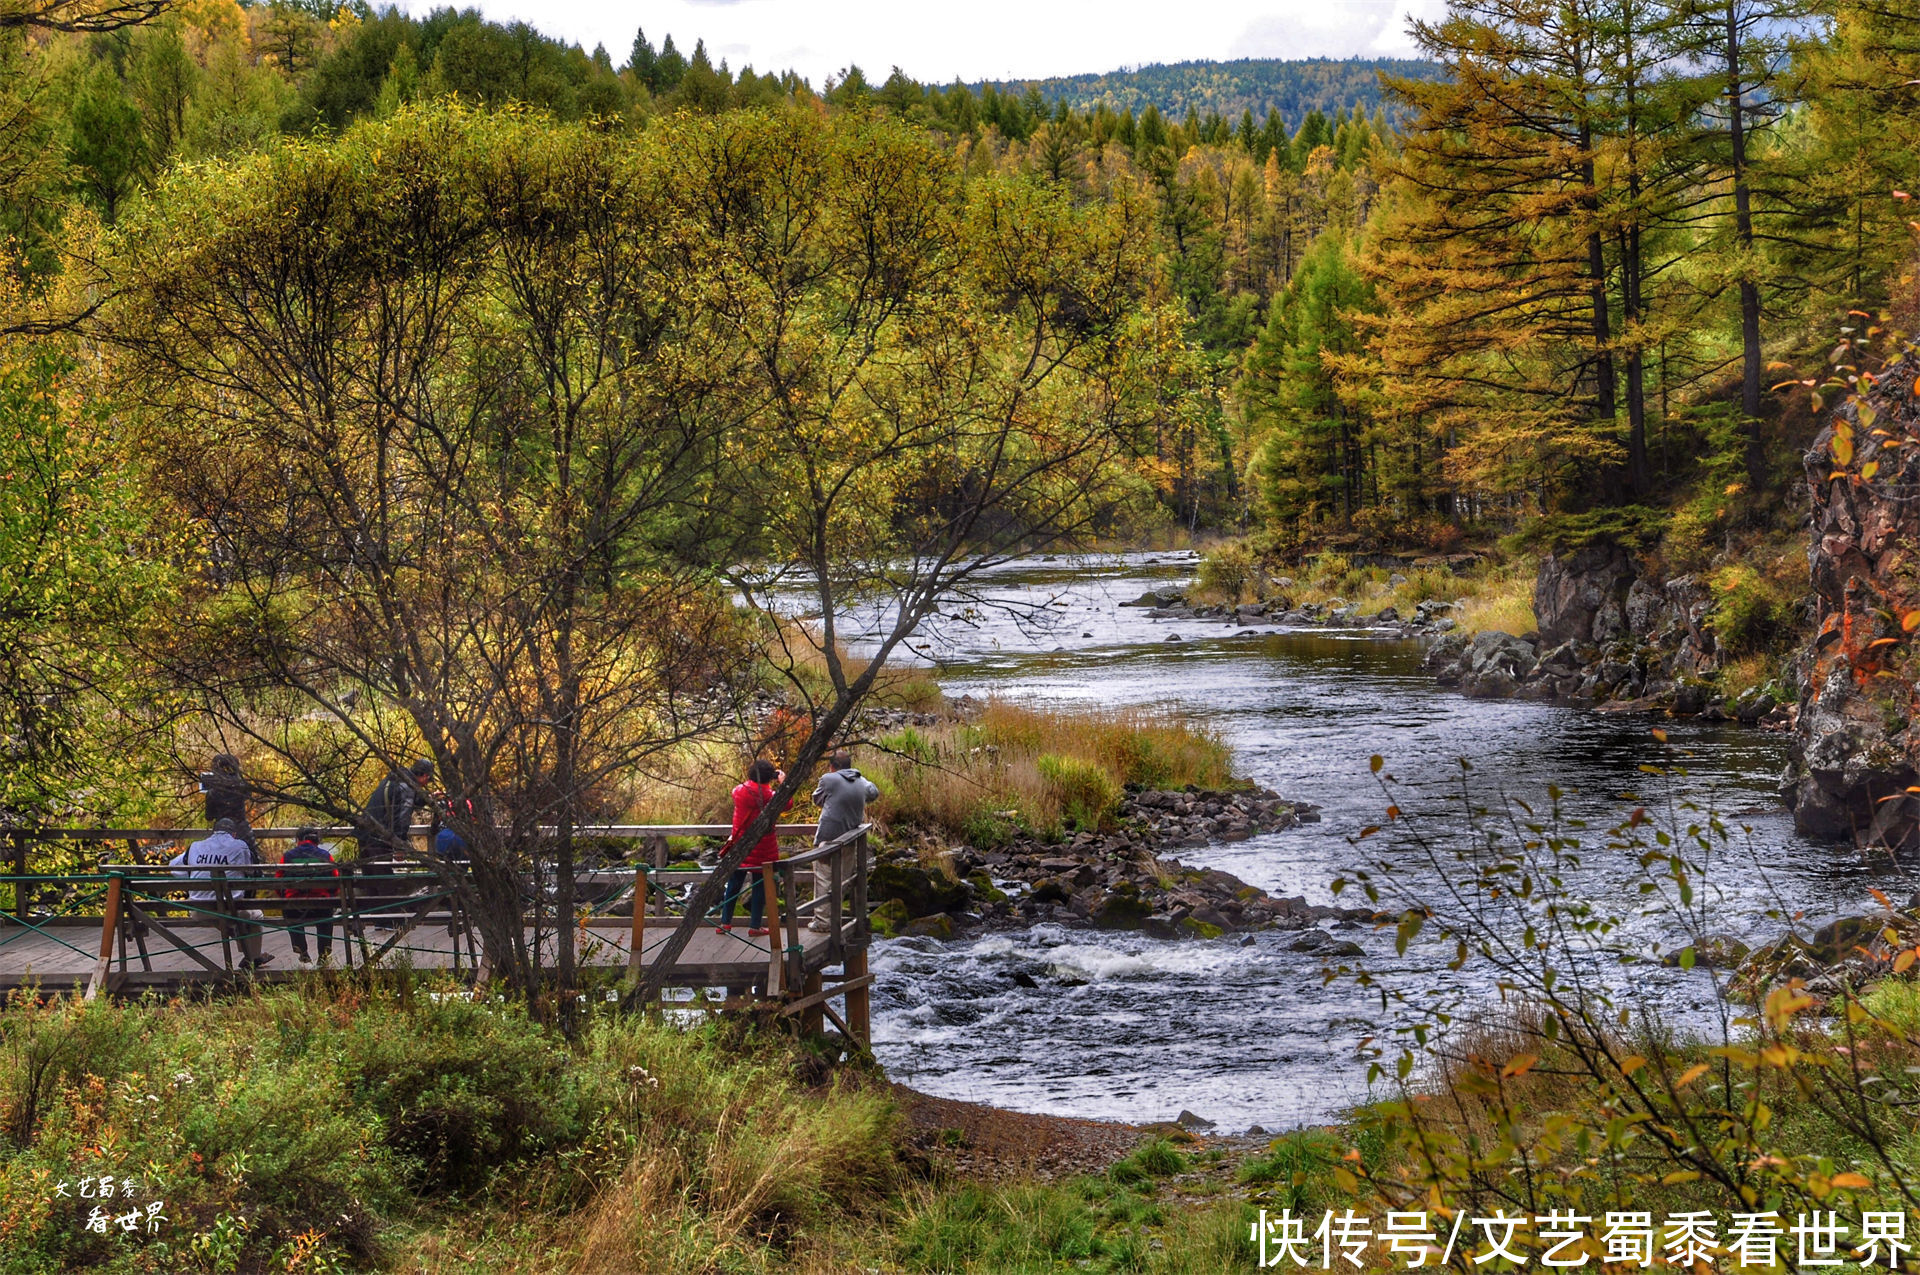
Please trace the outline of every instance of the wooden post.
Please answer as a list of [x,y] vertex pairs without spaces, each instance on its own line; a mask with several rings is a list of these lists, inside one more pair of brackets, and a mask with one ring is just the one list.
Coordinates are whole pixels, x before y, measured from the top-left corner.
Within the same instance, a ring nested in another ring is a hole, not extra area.
[[633,892],[633,910],[628,967],[630,976],[638,984],[644,973],[642,956],[645,931],[646,911],[650,894],[647,872],[644,864],[636,864]]
[[[790,990],[804,984],[804,950],[801,938],[800,920],[796,904],[798,890],[796,869],[790,867],[785,871],[787,894],[786,956],[787,960],[785,987]],[[776,941],[782,937],[777,925],[772,931],[772,936]]]
[[17,917],[24,924],[28,919],[30,907],[30,886],[25,880],[28,870],[28,834],[24,831],[16,831],[13,835],[13,870],[15,874],[15,909]]
[[357,870],[349,870],[338,878],[341,886],[338,935],[346,968],[353,969],[354,944],[357,937],[357,923],[350,919],[357,907],[355,879]]
[[777,997],[785,993],[784,966],[784,955],[782,951],[780,910],[775,888],[775,867],[770,863],[762,866],[761,870],[765,901],[769,948],[769,959],[766,992],[769,997]]
[[[822,1034],[825,1030],[824,1003],[817,1000],[802,1011],[801,1027],[804,1033],[814,1035]],[[805,974],[802,984],[803,992],[806,997],[813,997],[823,991],[823,979],[819,970]]]
[[849,985],[846,995],[847,1024],[856,1042],[863,1047],[871,1049],[871,1009],[868,959],[869,927],[867,903],[868,837],[864,831],[855,841],[855,867],[852,885],[854,936],[848,942],[842,967]]
[[871,1049],[871,1013],[870,986],[867,950],[863,943],[859,947],[850,945],[843,966],[848,986],[846,993],[847,1024],[856,1043],[862,1047]]
[[231,891],[228,885],[224,868],[214,868],[212,874],[215,880],[214,922],[222,943],[224,964],[230,972],[234,967],[232,954],[231,931],[225,920],[231,910]]
[[[830,861],[830,897],[828,904],[829,959],[839,960],[844,958],[843,914],[842,897],[845,885],[845,865],[848,847],[844,845],[835,850]],[[819,905],[816,901],[815,916],[819,916]]]
[[119,928],[123,876],[117,873],[109,877],[98,956],[95,968],[86,988],[84,1000],[93,1001],[107,985],[114,940]]
[[[647,838],[647,845],[651,853],[655,870],[663,872],[667,868],[668,858],[668,848],[667,839],[663,836]],[[664,887],[655,894],[656,915],[663,918],[667,915],[667,893]]]

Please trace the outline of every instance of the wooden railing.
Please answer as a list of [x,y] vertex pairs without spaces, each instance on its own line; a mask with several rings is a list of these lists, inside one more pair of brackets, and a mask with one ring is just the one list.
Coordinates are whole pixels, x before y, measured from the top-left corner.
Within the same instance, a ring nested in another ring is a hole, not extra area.
[[[238,972],[233,953],[241,931],[271,932],[313,927],[320,917],[248,918],[249,894],[322,887],[338,891],[325,919],[336,928],[349,968],[357,947],[363,964],[373,965],[395,950],[413,951],[402,941],[422,924],[445,925],[453,937],[452,968],[486,976],[457,867],[423,856],[419,865],[384,865],[374,874],[344,863],[337,877],[282,875],[278,864],[213,868],[102,861],[91,872],[37,875],[24,872],[26,840],[123,844],[138,852],[141,842],[183,843],[206,835],[194,829],[44,829],[16,836],[16,871],[0,880],[14,894],[14,917],[0,916],[0,967],[9,943],[34,933],[80,954],[58,931],[98,924],[99,942],[87,998],[107,987],[116,951],[121,972],[135,959],[150,973],[149,937],[161,940],[189,956],[200,978],[231,978]],[[831,842],[760,867],[770,930],[764,977],[754,980],[810,1026],[830,1017],[847,1037],[866,1043],[870,1037],[867,880],[872,864],[865,825]],[[728,825],[601,825],[574,829],[576,837],[640,841],[648,850],[629,867],[588,869],[575,873],[576,892],[588,907],[576,920],[582,933],[610,925],[629,928],[628,971],[637,983],[643,969],[647,929],[681,922],[684,899],[718,869],[669,867],[668,837],[726,837]],[[814,945],[811,969],[800,927],[815,916],[824,922],[825,943]],[[798,873],[825,867],[828,887],[803,900]],[[292,840],[295,828],[250,829],[254,841]],[[818,825],[777,826],[778,837],[813,839]],[[394,931],[377,948],[369,947],[366,931],[384,924]],[[215,930],[218,939],[192,943],[184,930]],[[322,838],[354,836],[353,828],[321,828]],[[820,968],[820,957],[842,968],[835,977]],[[845,1019],[827,1002],[845,995]],[[554,922],[536,907],[533,921]],[[631,916],[614,913],[630,899]],[[217,940],[221,960],[209,955]]]

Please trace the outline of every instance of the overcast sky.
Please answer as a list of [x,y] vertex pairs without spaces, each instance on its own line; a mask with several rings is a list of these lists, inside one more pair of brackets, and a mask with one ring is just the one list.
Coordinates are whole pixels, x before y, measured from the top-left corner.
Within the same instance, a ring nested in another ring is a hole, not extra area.
[[[1252,57],[1407,56],[1413,52],[1404,32],[1409,15],[1437,16],[1445,0],[1197,0],[1183,4],[1154,0],[766,0],[477,0],[478,8],[494,20],[524,19],[544,32],[591,47],[603,42],[617,65],[625,63],[637,26],[658,46],[669,32],[685,53],[702,37],[715,63],[725,57],[735,72],[748,64],[758,71],[797,69],[817,86],[852,61],[877,83],[896,64],[920,81],[1032,78],[1109,70],[1143,63]],[[407,8],[424,13],[434,0],[408,0]]]

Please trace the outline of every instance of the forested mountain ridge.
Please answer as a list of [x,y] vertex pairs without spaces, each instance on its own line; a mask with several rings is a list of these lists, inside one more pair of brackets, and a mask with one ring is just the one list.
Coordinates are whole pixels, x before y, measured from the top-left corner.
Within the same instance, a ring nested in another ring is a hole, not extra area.
[[[1316,110],[1328,115],[1347,114],[1357,106],[1370,113],[1384,101],[1380,76],[1410,79],[1439,79],[1445,72],[1438,63],[1417,59],[1355,58],[1265,59],[1152,64],[1109,72],[1052,77],[1034,81],[992,81],[998,93],[1023,95],[1029,87],[1036,88],[1049,104],[1064,102],[1074,111],[1087,112],[1103,102],[1115,111],[1142,113],[1149,105],[1176,119],[1191,111],[1233,118],[1248,110],[1261,119],[1272,109],[1293,122]],[[988,81],[969,85],[976,92],[983,91]]]
[[1216,93],[1268,70],[1329,91],[1386,93],[1379,105],[1300,114],[1188,102],[1184,110],[1049,97],[1045,85],[924,86],[897,69],[879,81],[852,67],[826,84],[714,61],[698,39],[686,53],[665,32],[638,33],[622,56],[446,8],[418,18],[390,9],[186,0],[149,21],[116,30],[0,32],[0,228],[21,247],[16,276],[29,287],[58,273],[63,237],[89,217],[112,228],[184,163],[222,162],[451,98],[489,110],[516,103],[617,136],[640,135],[678,116],[792,112],[896,120],[924,132],[962,186],[1014,179],[1069,207],[1105,206],[1148,233],[1157,321],[1180,314],[1153,409],[1138,425],[1160,513],[1192,530],[1246,530],[1294,553],[1333,541],[1483,542],[1568,516],[1664,539],[1678,563],[1705,562],[1733,528],[1777,505],[1801,441],[1763,387],[1817,361],[1843,323],[1914,310],[1909,201],[1920,143],[1920,54],[1909,23],[1856,0],[1825,0],[1823,35],[1789,42],[1758,2],[1710,17],[1697,3],[1606,1],[1595,14],[1543,15],[1521,0],[1456,4],[1447,23],[1421,28],[1420,74],[1396,78],[1362,62],[1187,64],[1128,73],[1138,88],[1187,79]]

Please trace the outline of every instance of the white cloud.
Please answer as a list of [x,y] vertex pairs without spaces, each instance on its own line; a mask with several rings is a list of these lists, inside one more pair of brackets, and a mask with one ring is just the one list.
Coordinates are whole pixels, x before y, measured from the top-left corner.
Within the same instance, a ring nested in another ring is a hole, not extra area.
[[1359,55],[1374,46],[1386,31],[1396,8],[1395,0],[1350,0],[1344,5],[1291,4],[1283,11],[1262,15],[1248,24],[1229,48],[1230,56],[1271,58],[1344,57]]
[[[876,80],[897,64],[919,80],[1026,78],[1109,70],[1142,63],[1242,57],[1407,56],[1404,20],[1409,10],[1433,11],[1445,0],[1216,0],[1171,10],[1162,0],[977,0],[965,5],[904,4],[894,0],[542,0],[477,0],[490,19],[525,20],[543,31],[589,48],[603,42],[617,64],[624,62],[638,26],[658,45],[669,32],[686,52],[702,37],[716,61],[724,54],[735,71],[750,63],[758,71],[797,69],[817,85],[846,64],[857,63]],[[404,0],[404,7],[423,14],[437,0]]]

